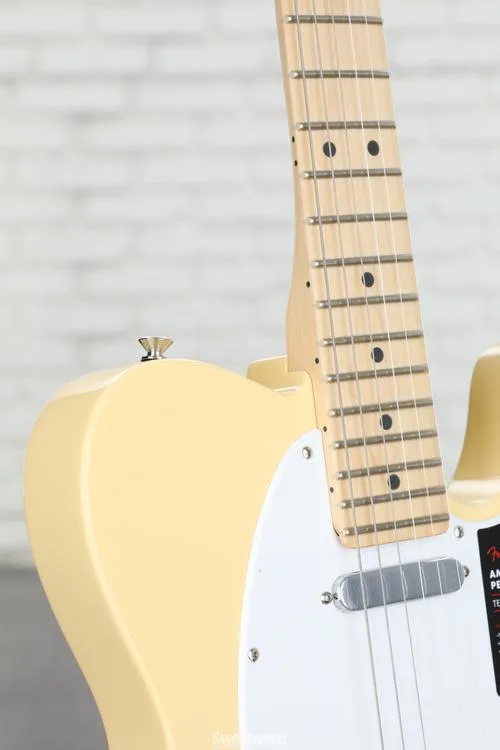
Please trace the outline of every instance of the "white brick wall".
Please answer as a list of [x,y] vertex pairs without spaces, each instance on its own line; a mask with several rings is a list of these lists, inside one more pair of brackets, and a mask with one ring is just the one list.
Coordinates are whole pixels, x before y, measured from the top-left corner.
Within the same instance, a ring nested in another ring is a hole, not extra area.
[[[293,246],[291,172],[272,0],[121,0],[0,0],[0,337],[0,552],[17,557],[27,549],[21,507],[21,473],[24,445],[38,410],[59,385],[80,372],[138,358],[137,335],[156,331],[176,338],[176,355],[207,359],[243,372],[247,361],[284,351],[283,325]],[[460,448],[469,378],[476,355],[499,337],[500,321],[496,290],[500,268],[497,241],[500,199],[500,5],[497,0],[408,0],[384,0],[402,147],[429,350],[447,468],[451,471]]]

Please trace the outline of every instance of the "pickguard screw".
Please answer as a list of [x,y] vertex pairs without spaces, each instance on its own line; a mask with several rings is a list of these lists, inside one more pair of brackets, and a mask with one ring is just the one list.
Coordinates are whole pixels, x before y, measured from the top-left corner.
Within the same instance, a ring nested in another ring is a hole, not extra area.
[[260,654],[258,649],[256,648],[251,648],[248,654],[248,659],[252,662],[254,663],[258,661]]
[[308,460],[311,459],[312,455],[312,451],[311,448],[307,447],[304,447],[302,451],[302,455],[304,459]]
[[334,598],[331,592],[324,592],[321,596],[321,603],[325,605],[327,605],[331,604]]
[[465,533],[465,531],[463,527],[461,526],[456,526],[454,530],[454,534],[457,539],[461,539],[464,537]]
[[470,568],[466,566],[463,566],[464,575],[466,578],[469,577],[470,573]]

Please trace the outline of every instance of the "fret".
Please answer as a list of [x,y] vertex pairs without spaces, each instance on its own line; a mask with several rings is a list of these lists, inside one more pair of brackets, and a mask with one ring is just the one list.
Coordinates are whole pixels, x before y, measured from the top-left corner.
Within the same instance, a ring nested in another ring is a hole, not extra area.
[[433,406],[433,398],[422,399],[399,401],[388,401],[380,403],[365,404],[360,406],[356,406],[340,409],[342,408],[329,409],[328,416],[332,417],[353,416],[365,414],[379,413],[411,409],[419,409]]
[[412,375],[428,373],[428,365],[417,365],[411,366],[378,369],[374,366],[373,370],[354,372],[342,373],[337,375],[329,374],[324,377],[325,382],[329,384],[347,382],[354,382],[360,380],[368,380],[381,378],[398,377],[405,375]]
[[305,180],[322,179],[347,179],[385,177],[402,177],[402,170],[397,168],[376,168],[374,169],[350,169],[328,170],[306,170],[301,172],[301,178]]
[[[361,119],[360,100],[363,104],[362,112],[363,118],[377,120],[395,120],[391,92],[391,83],[390,78],[336,78],[330,79],[312,78],[302,82],[289,78],[289,72],[293,69],[301,70],[301,59],[297,57],[290,61],[290,66],[286,74],[289,81],[290,91],[290,96],[295,103],[292,122],[333,120],[338,119],[341,111],[341,118],[346,121],[355,121]],[[334,107],[329,107],[325,113],[325,92],[327,101],[342,103],[342,108],[337,104],[338,115]],[[304,99],[304,87],[308,90],[308,106],[306,107]]]
[[334,441],[333,447],[337,450],[379,445],[389,443],[395,443],[436,438],[437,434],[437,430],[417,430],[415,431],[398,434],[392,434],[345,440]]
[[315,303],[316,309],[324,309],[350,307],[372,305],[377,305],[398,303],[413,302],[418,300],[418,295],[414,293],[405,294],[356,297],[351,298],[330,300],[322,300]]
[[360,223],[383,222],[407,221],[408,217],[407,212],[395,212],[389,213],[386,212],[382,213],[368,213],[358,214],[336,215],[314,216],[308,217],[305,221],[306,225],[314,226],[332,224],[355,224]]
[[322,260],[313,260],[310,265],[314,269],[325,268],[332,268],[348,266],[359,266],[385,264],[406,263],[413,263],[413,256],[410,254],[384,254],[382,255],[362,256],[338,258],[329,258]]
[[396,130],[396,125],[394,121],[380,121],[375,120],[367,121],[359,121],[334,121],[298,122],[295,127],[298,132],[309,131],[330,131],[359,130],[363,131],[368,130]]
[[435,487],[423,488],[410,491],[394,492],[379,495],[356,498],[352,500],[346,500],[338,504],[338,507],[344,510],[370,506],[415,499],[440,496],[446,494],[446,487],[443,485]]
[[[287,66],[289,70],[298,70],[335,71],[339,70],[356,71],[379,71],[388,72],[389,66],[384,37],[383,26],[373,26],[368,29],[361,25],[340,25],[333,29],[327,25],[313,25],[299,27],[285,24],[283,31],[290,54]],[[366,44],[369,36],[370,45]]]
[[355,479],[380,475],[428,469],[442,466],[442,460],[438,458],[436,459],[430,459],[407,462],[396,463],[388,465],[375,466],[348,471],[338,471],[335,477],[339,480]]
[[376,333],[354,336],[348,336],[325,339],[321,339],[318,343],[323,348],[328,348],[334,346],[339,346],[380,343],[394,341],[404,341],[423,338],[423,330],[411,330],[409,331],[398,331],[386,333]]
[[338,80],[348,79],[355,80],[386,80],[390,78],[390,74],[386,71],[378,70],[370,70],[362,69],[358,70],[312,69],[304,70],[292,70],[289,74],[290,78],[294,80],[312,79],[327,80],[327,79]]
[[370,534],[376,534],[387,531],[392,531],[422,526],[431,526],[436,524],[449,523],[450,517],[448,513],[443,513],[430,516],[424,516],[413,518],[403,519],[381,523],[365,525],[357,527],[351,527],[345,528],[340,531],[340,536],[352,536]]
[[320,15],[314,14],[312,15],[300,14],[298,15],[284,15],[284,22],[287,24],[329,24],[333,25],[337,24],[356,25],[383,25],[383,20],[380,16],[358,15]]

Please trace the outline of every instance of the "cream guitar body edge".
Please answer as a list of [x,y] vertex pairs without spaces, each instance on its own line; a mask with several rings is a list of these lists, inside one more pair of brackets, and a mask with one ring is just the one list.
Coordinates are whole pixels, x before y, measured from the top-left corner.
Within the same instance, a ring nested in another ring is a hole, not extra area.
[[[27,465],[26,507],[35,557],[47,595],[95,697],[112,750],[165,750],[197,748],[283,745],[293,750],[309,745],[319,748],[344,747],[354,750],[380,746],[364,612],[344,612],[321,601],[340,575],[359,570],[357,551],[346,551],[332,534],[321,437],[316,424],[308,376],[287,377],[283,358],[253,365],[248,380],[210,365],[184,361],[161,361],[85,377],[63,390],[47,407],[33,434]],[[498,710],[485,610],[477,530],[500,522],[495,477],[499,472],[500,353],[481,358],[473,385],[473,405],[465,447],[466,479],[455,481],[454,518],[446,535],[409,542],[403,548],[403,563],[451,555],[471,571],[459,593],[375,609],[368,612],[385,748],[487,748],[492,718]],[[398,565],[397,545],[386,545],[382,551],[383,566]],[[374,548],[360,552],[364,570],[378,568]],[[490,445],[490,456],[477,452],[478,445]]]
[[134,366],[85,376],[62,389],[42,412],[29,444],[26,466],[26,515],[34,557],[47,597],[94,696],[103,721],[110,750],[252,750],[256,747],[284,747],[288,750],[484,750],[495,744],[500,700],[500,349],[491,349],[479,360],[473,379],[467,432],[459,466],[446,492],[418,300],[379,0],[276,0],[288,112],[296,197],[297,240],[287,321],[287,356],[251,365],[247,379],[204,363],[161,358],[170,340],[144,340],[148,360]]

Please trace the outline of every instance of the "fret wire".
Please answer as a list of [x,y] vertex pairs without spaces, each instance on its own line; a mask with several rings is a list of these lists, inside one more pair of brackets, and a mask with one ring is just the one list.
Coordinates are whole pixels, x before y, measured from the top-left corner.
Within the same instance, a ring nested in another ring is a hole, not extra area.
[[327,80],[388,80],[391,76],[387,71],[373,70],[311,70],[294,70],[290,71],[289,75],[291,79],[296,80],[308,79]]
[[[440,486],[388,493],[371,497],[370,496],[353,499],[355,507],[365,507],[372,504],[379,505],[394,501],[399,502],[413,498],[418,499],[427,496],[428,492],[432,496],[440,496],[446,494],[446,487],[443,485]],[[351,508],[351,500],[338,503],[338,507],[343,510],[347,510]]]
[[400,529],[410,528],[418,526],[431,525],[443,523],[448,523],[450,520],[450,515],[447,513],[445,514],[432,515],[393,521],[385,523],[380,523],[363,526],[355,528],[351,527],[345,528],[340,532],[342,536],[351,536],[355,534],[367,534],[380,533],[386,531],[394,531]]
[[303,14],[295,15],[291,14],[284,17],[285,24],[313,24],[317,23],[322,24],[337,24],[383,25],[383,19],[377,16],[357,15],[311,15]]
[[350,336],[338,337],[334,339],[322,339],[318,342],[320,346],[325,348],[333,346],[341,346],[353,344],[380,343],[390,341],[397,341],[409,339],[421,339],[424,335],[422,330],[414,330],[410,331],[399,331],[386,333],[366,334],[354,336]]
[[381,212],[379,213],[366,213],[358,214],[336,215],[314,216],[306,218],[305,223],[310,226],[314,226],[330,224],[356,224],[378,222],[407,221],[408,217],[407,212]]
[[368,476],[372,476],[420,470],[426,468],[433,468],[442,466],[442,459],[426,459],[407,462],[403,462],[386,465],[375,466],[347,471],[338,471],[335,477],[339,480],[345,480],[349,478],[357,479],[358,478],[364,478]]
[[418,301],[418,295],[415,293],[402,294],[357,297],[342,299],[321,300],[315,303],[315,307],[320,310],[330,308],[328,307],[339,308],[373,305],[402,303]]
[[356,371],[345,373],[341,373],[337,375],[331,373],[323,377],[327,384],[347,382],[351,382],[358,378],[361,380],[368,380],[377,378],[399,377],[407,375],[420,374],[424,374],[428,372],[428,365],[415,365],[411,366],[407,366],[390,368],[376,369],[364,371]]
[[395,434],[387,435],[374,436],[366,438],[357,438],[335,441],[333,447],[337,450],[342,450],[346,448],[359,448],[367,446],[373,446],[388,443],[403,443],[408,441],[428,439],[437,437],[437,430],[418,430]]
[[340,121],[328,122],[324,121],[304,122],[298,122],[295,127],[297,131],[301,132],[305,131],[344,130],[396,130],[396,123],[390,119],[384,121],[348,121],[344,122]]
[[333,179],[376,177],[387,177],[391,176],[402,177],[402,170],[398,168],[388,168],[386,169],[351,169],[327,170],[314,171],[306,170],[301,173],[301,177],[306,180],[311,179]]
[[377,256],[358,256],[321,260],[312,261],[310,266],[314,269],[326,267],[357,266],[398,263],[409,263],[413,262],[413,256],[410,254],[386,254]]
[[353,416],[362,414],[379,413],[398,410],[416,409],[429,407],[433,407],[434,403],[431,397],[426,399],[415,399],[399,401],[389,401],[380,403],[364,404],[359,406],[347,407],[342,410],[338,408],[329,410],[328,417]]

